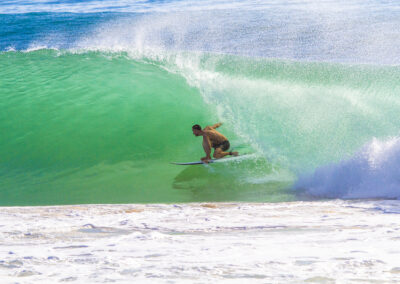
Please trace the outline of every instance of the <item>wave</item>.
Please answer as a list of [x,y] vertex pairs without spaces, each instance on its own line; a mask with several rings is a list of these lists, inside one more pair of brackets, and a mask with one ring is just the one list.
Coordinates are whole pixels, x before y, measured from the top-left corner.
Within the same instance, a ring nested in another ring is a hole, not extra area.
[[[258,151],[270,159],[282,163],[296,173],[301,173],[331,161],[337,161],[349,155],[374,136],[396,135],[400,125],[395,120],[400,101],[396,94],[399,89],[397,82],[400,75],[400,66],[332,63],[334,62],[304,61],[259,57],[252,54],[235,54],[235,50],[249,50],[243,46],[247,41],[230,29],[217,22],[213,24],[208,23],[215,17],[212,13],[191,15],[173,14],[162,15],[155,20],[151,17],[119,20],[102,25],[91,34],[80,39],[76,44],[75,51],[87,51],[108,52],[113,54],[124,53],[130,58],[159,66],[170,72],[185,78],[188,84],[198,89],[204,101],[209,105],[215,105],[218,118],[229,122],[236,134]],[[262,42],[256,41],[253,47],[258,51]],[[231,44],[233,49],[229,50],[225,46]],[[238,39],[236,44],[233,38]]]
[[[253,201],[284,201],[298,198],[290,188],[297,176],[326,164],[341,160],[379,132],[382,136],[397,133],[399,126],[396,119],[400,103],[397,97],[398,67],[352,66],[339,64],[298,62],[207,53],[185,52],[165,52],[157,57],[151,56],[133,57],[127,52],[67,51],[46,49],[27,52],[9,51],[0,54],[0,60],[5,67],[1,72],[3,94],[1,124],[4,139],[0,148],[3,204],[31,204],[123,202],[218,201],[240,200]],[[223,131],[240,152],[255,152],[255,156],[239,163],[183,169],[168,164],[172,161],[190,161],[202,156],[201,143],[193,138],[189,128],[196,123],[207,125],[221,120],[225,123]],[[311,181],[309,193],[315,194]],[[330,184],[325,184],[326,191],[330,192]],[[321,178],[314,176],[315,183]]]
[[365,145],[352,157],[342,161],[317,168],[313,174],[301,176],[294,187],[298,189],[302,189],[308,194],[319,197],[330,198],[395,198],[400,199],[400,137],[394,137],[394,138],[383,140],[374,139]]
[[[356,25],[366,11],[357,12],[351,25],[358,27],[354,38],[352,29],[343,29],[343,17],[335,21],[334,12],[323,13],[320,23],[313,22],[314,17],[296,13],[295,9],[284,13],[278,9],[223,9],[216,12],[209,9],[187,12],[136,14],[91,13],[87,14],[43,13],[0,16],[7,23],[1,31],[7,40],[0,42],[0,89],[2,96],[0,103],[0,129],[4,138],[0,143],[0,199],[3,205],[89,203],[222,201],[286,201],[303,198],[291,188],[297,177],[302,177],[295,187],[305,187],[310,195],[330,197],[354,197],[344,185],[337,188],[331,183],[324,183],[318,174],[306,178],[305,174],[313,171],[324,172],[326,167],[340,168],[341,163],[374,137],[397,137],[400,124],[397,118],[400,106],[399,87],[400,69],[396,51],[398,47],[386,33],[397,21],[389,21],[387,26],[368,31]],[[237,163],[185,168],[168,165],[172,161],[194,161],[202,155],[201,143],[190,134],[190,127],[195,123],[205,125],[224,121],[223,132],[239,152],[254,154]],[[19,38],[17,30],[24,26],[26,32]],[[388,193],[379,196],[394,197]],[[344,191],[336,195],[333,190]],[[43,27],[39,32],[35,25]]]
[[[171,161],[190,161],[199,159],[202,155],[201,141],[194,138],[191,132],[191,126],[196,123],[203,125],[214,123],[219,119],[215,110],[218,106],[205,104],[197,88],[188,85],[183,77],[169,72],[157,65],[130,59],[120,54],[88,52],[78,54],[54,50],[38,50],[27,52],[9,51],[0,54],[0,60],[5,68],[0,71],[2,93],[0,125],[3,136],[0,147],[1,180],[0,200],[3,205],[89,203],[164,202],[220,200],[258,200],[291,199],[290,195],[284,189],[292,179],[289,172],[286,179],[282,178],[285,172],[259,155],[243,161],[205,168],[201,167],[186,168],[170,165]],[[227,120],[222,130],[231,140],[231,144],[242,153],[253,151],[234,131]],[[269,189],[277,195],[261,197],[261,192]],[[263,184],[258,180],[269,177]]]

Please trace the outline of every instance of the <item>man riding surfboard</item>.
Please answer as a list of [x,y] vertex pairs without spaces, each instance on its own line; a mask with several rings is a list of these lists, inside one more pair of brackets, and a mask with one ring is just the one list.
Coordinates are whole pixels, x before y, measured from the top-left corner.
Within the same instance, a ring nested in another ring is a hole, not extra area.
[[222,158],[228,155],[238,156],[238,152],[225,152],[230,148],[230,144],[227,138],[216,130],[216,128],[220,127],[223,123],[218,123],[211,126],[207,126],[203,129],[197,124],[192,127],[193,134],[196,136],[203,136],[203,148],[207,156],[200,159],[207,164],[210,159],[211,161],[211,148],[214,148],[214,152],[213,157],[216,159]]

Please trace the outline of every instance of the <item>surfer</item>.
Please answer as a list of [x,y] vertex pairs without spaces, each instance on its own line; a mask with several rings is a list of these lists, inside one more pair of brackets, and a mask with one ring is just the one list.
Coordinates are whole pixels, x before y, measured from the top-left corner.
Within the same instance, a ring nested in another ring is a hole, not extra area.
[[216,128],[220,127],[223,123],[218,123],[211,126],[207,126],[203,129],[197,124],[192,126],[192,131],[195,136],[203,136],[203,148],[207,156],[200,159],[207,164],[210,159],[211,161],[211,147],[214,148],[213,158],[217,159],[222,158],[228,155],[238,156],[238,152],[225,152],[230,148],[230,144],[227,138],[216,130]]

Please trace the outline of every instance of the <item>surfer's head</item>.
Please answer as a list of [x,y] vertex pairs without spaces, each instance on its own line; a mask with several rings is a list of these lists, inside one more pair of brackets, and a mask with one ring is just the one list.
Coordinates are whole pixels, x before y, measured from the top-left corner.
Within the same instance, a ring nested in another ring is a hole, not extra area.
[[197,136],[201,136],[201,131],[202,133],[201,126],[197,124],[196,124],[192,126],[192,130],[194,135]]

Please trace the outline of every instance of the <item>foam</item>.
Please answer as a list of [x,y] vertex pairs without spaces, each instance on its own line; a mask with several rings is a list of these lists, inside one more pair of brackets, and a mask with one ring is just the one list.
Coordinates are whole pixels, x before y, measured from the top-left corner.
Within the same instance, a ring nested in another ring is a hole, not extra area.
[[375,138],[370,142],[365,145],[355,154],[351,158],[343,160],[338,163],[334,163],[317,168],[312,174],[301,176],[294,187],[298,189],[303,189],[309,194],[320,197],[339,198],[400,198],[400,137],[394,137],[386,140],[380,140]]
[[399,283],[398,247],[399,215],[386,209],[399,206],[399,201],[373,201],[365,202],[343,201],[324,202],[300,202],[263,204],[255,203],[134,204],[118,205],[85,205],[42,207],[1,207],[0,246],[0,278],[6,282],[36,283],[74,281],[81,283],[130,283],[134,281],[142,283],[167,283],[172,281],[182,283],[241,283],[245,282],[258,283],[363,283],[374,282]]

